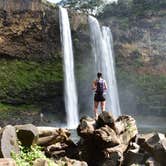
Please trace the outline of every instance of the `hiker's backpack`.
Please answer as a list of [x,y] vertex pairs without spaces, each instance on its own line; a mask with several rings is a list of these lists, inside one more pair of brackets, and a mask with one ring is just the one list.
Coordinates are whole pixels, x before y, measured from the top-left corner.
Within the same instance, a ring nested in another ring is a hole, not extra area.
[[104,91],[104,80],[102,79],[98,79],[100,80],[96,80],[97,89],[96,90],[96,94],[102,95]]

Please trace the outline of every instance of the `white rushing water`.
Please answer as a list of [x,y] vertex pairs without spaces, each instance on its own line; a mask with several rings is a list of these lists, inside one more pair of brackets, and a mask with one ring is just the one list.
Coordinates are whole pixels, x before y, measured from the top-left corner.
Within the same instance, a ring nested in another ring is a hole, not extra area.
[[73,51],[72,46],[71,31],[69,21],[68,13],[66,9],[61,7],[59,9],[60,31],[61,31],[61,41],[63,53],[64,65],[64,71],[65,89],[65,107],[67,115],[67,128],[73,129],[77,127],[79,121],[78,114],[78,101],[77,96],[75,79],[74,72],[74,68]]
[[103,74],[103,76],[107,83],[108,87],[106,99],[106,108],[107,110],[112,112],[115,117],[117,117],[121,114],[119,100],[117,85],[115,71],[115,66],[113,50],[112,45],[113,44],[112,35],[110,28],[103,26],[101,29],[97,19],[91,16],[89,16],[88,21],[89,19],[90,33],[91,39],[93,52],[95,61],[96,63],[96,73],[98,72],[102,72]]

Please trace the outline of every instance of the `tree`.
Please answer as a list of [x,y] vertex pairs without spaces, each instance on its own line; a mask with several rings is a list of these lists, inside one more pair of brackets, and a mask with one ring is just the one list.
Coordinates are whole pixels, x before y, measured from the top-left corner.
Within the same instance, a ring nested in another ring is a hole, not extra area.
[[60,3],[60,5],[76,10],[85,12],[90,14],[94,14],[94,15],[99,13],[102,12],[102,11],[106,4],[111,3],[107,0],[62,0]]

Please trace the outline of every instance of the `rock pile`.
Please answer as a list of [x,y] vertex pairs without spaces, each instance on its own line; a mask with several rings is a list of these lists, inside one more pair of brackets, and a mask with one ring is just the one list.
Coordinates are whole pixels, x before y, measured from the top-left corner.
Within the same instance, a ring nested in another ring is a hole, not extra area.
[[95,166],[110,165],[120,165],[122,164],[124,159],[123,155],[126,150],[129,143],[131,139],[133,139],[138,133],[136,124],[134,119],[130,116],[123,116],[119,117],[116,122],[111,114],[112,113],[104,112],[99,115],[97,122],[93,119],[89,118],[83,118],[80,120],[80,124],[77,129],[78,134],[81,138],[78,145],[80,150],[79,155],[80,153],[80,159],[87,161],[89,165]]
[[82,118],[79,125],[77,129],[78,134],[81,138],[78,144],[79,150],[79,158],[87,162],[91,166],[124,166],[139,165],[158,166],[162,166],[166,165],[166,160],[164,160],[164,156],[166,156],[166,138],[164,134],[158,133],[143,134],[139,135],[138,132],[135,120],[130,116],[124,115],[126,116],[120,116],[116,121],[111,114],[112,113],[104,112],[98,116],[98,121],[90,118]]
[[[5,159],[0,159],[0,165],[10,165],[14,166],[17,164],[11,159],[11,152],[20,153],[18,141],[24,146],[29,147],[36,144],[42,146],[44,150],[43,151],[47,157],[53,159],[55,166],[59,165],[74,166],[87,166],[87,164],[90,166],[128,166],[135,165],[158,166],[165,166],[166,164],[165,155],[166,157],[166,138],[164,134],[160,133],[139,134],[137,128],[135,120],[130,116],[125,115],[119,117],[115,120],[112,115],[108,112],[104,112],[99,115],[97,120],[93,119],[89,117],[84,117],[80,119],[80,124],[78,125],[77,132],[80,137],[79,143],[75,144],[71,139],[69,130],[65,129],[60,129],[44,127],[36,127],[32,124],[22,125],[13,126],[9,125],[5,127],[0,130],[0,157]],[[34,161],[34,166],[44,166],[48,165],[47,159],[39,158]]]

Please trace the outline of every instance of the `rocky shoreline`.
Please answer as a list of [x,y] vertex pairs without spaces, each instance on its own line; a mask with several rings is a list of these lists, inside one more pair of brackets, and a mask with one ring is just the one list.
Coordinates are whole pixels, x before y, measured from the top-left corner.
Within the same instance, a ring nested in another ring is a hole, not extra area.
[[[12,166],[16,166],[16,162],[12,159],[11,152],[18,154],[20,153],[20,142],[22,147],[28,147],[37,145],[43,148],[42,150],[46,157],[52,160],[55,166],[61,165],[74,166],[120,166],[140,165],[153,166],[162,166],[166,165],[166,159],[165,161],[166,151],[166,138],[164,134],[160,133],[155,133],[139,134],[137,128],[135,120],[133,117],[126,115],[121,116],[114,120],[113,116],[108,112],[104,112],[99,115],[98,120],[88,117],[83,117],[80,119],[80,123],[77,128],[77,133],[79,137],[80,135],[80,139],[76,144],[70,137],[70,133],[68,129],[55,128],[43,127],[37,127],[31,124],[20,125],[14,126],[9,125],[1,128],[0,133],[0,165],[11,164]],[[33,166],[44,166],[49,165],[46,159],[39,158],[33,161]]]

